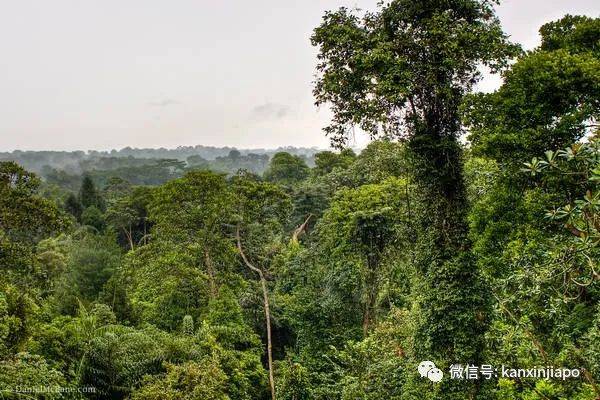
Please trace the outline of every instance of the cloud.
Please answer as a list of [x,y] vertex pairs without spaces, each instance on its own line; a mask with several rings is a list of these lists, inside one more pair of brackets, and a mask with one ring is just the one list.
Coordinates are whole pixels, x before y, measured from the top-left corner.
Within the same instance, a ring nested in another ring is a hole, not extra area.
[[277,119],[275,120],[281,119],[285,117],[289,114],[291,110],[289,106],[282,104],[275,103],[268,102],[256,106],[251,110],[251,114],[254,119],[264,120]]
[[156,101],[152,101],[148,103],[149,106],[158,107],[169,107],[167,106],[182,104],[178,101],[173,99],[168,98],[162,100]]

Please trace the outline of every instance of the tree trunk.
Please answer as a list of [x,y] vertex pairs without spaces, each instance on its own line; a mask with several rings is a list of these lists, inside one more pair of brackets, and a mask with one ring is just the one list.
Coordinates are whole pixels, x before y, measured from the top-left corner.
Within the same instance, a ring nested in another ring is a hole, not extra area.
[[130,250],[134,250],[134,245],[132,237],[131,226],[130,224],[129,229],[125,229],[123,226],[123,230],[128,241],[130,246]]
[[145,216],[143,220],[144,222],[144,235],[143,239],[144,241],[144,245],[148,244],[147,243],[147,233],[146,222],[146,218]]
[[271,332],[270,313],[268,293],[267,283],[263,271],[250,263],[245,254],[241,245],[240,230],[238,225],[236,232],[236,237],[238,250],[246,266],[259,275],[263,294],[267,340],[267,355],[268,359],[269,381],[271,395],[271,399],[275,400],[275,388],[272,357],[272,343]]
[[[412,251],[419,284],[415,286],[419,315],[415,317],[418,322],[415,335],[415,353],[417,358],[443,360],[448,363],[461,362],[479,365],[485,344],[483,338],[487,327],[485,315],[489,312],[489,301],[476,262],[470,250],[467,219],[468,205],[462,171],[461,148],[455,137],[425,132],[412,137],[408,144],[412,164],[416,203],[411,211],[416,212],[415,222],[417,235]],[[444,398],[453,398],[460,393],[476,398],[479,390],[479,382],[474,384],[464,381],[444,381]]]
[[363,318],[363,336],[366,338],[371,327],[376,324],[376,304],[378,291],[377,282],[377,268],[379,261],[379,257],[374,257],[368,256],[367,267],[365,282],[365,288],[366,294]]

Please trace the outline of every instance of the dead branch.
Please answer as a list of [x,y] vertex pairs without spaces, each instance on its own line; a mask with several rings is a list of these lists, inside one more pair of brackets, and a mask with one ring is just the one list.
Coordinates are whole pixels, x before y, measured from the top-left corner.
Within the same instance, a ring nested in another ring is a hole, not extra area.
[[309,214],[306,219],[299,227],[294,230],[292,237],[292,242],[294,243],[298,243],[298,239],[301,234],[306,232],[306,229],[308,224],[310,220],[313,216],[313,214]]

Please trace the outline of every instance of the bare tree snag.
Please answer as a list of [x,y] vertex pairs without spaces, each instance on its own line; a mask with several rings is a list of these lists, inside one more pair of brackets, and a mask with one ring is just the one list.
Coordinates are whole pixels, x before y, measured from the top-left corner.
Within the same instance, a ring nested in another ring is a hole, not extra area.
[[313,216],[313,214],[309,214],[304,222],[299,227],[294,230],[292,237],[292,242],[294,243],[298,243],[298,239],[301,234],[306,232],[306,229],[308,224],[310,220]]
[[270,313],[267,283],[263,272],[261,269],[256,267],[249,261],[244,252],[241,243],[239,224],[236,231],[237,248],[246,266],[259,275],[263,293],[263,297],[267,338],[267,355],[268,359],[269,381],[272,400],[275,400],[275,388],[272,357],[272,343],[271,332]]
[[128,241],[130,248],[130,250],[134,250],[133,236],[132,234],[131,223],[129,226],[129,230],[124,227],[122,229]]

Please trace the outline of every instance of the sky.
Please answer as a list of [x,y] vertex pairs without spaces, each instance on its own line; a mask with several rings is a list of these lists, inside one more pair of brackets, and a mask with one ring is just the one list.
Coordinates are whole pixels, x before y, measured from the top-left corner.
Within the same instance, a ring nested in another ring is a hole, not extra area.
[[[0,151],[25,150],[103,150],[126,147],[174,147],[187,145],[232,146],[240,148],[275,148],[280,146],[327,147],[329,142],[322,132],[331,116],[326,108],[316,109],[312,95],[316,55],[309,38],[325,11],[344,6],[373,10],[377,0],[19,0],[0,0]],[[526,48],[534,48],[539,41],[537,32],[541,24],[569,13],[600,17],[600,0],[504,0],[497,10],[505,31]],[[493,90],[501,83],[497,77],[487,77],[478,87],[485,91]]]

